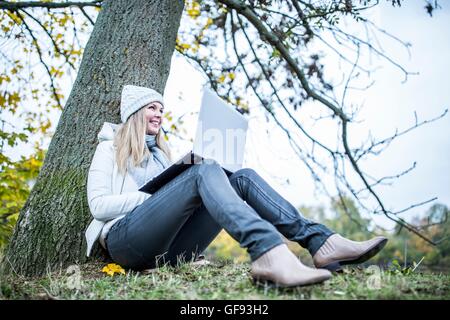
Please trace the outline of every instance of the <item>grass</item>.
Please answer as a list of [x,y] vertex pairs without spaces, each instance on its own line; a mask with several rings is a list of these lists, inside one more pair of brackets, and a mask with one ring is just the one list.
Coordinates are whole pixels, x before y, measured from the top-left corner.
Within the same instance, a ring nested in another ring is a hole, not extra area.
[[332,279],[322,284],[292,289],[281,289],[253,285],[249,273],[250,265],[246,263],[235,264],[225,261],[206,266],[197,266],[190,264],[185,264],[177,268],[162,267],[151,273],[147,274],[129,271],[124,275],[108,276],[101,272],[104,264],[94,263],[76,266],[37,278],[25,278],[18,276],[1,276],[0,281],[0,299],[446,299],[450,299],[450,276],[446,274],[424,273],[417,272],[408,275],[383,271],[373,266],[367,269],[355,268],[347,268],[343,273],[334,275]]

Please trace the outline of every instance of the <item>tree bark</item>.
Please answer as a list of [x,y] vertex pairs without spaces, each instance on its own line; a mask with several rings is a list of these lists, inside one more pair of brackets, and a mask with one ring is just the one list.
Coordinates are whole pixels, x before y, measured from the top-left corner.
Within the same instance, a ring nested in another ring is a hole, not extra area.
[[[5,267],[9,270],[26,275],[41,275],[48,269],[62,268],[70,264],[86,262],[86,243],[84,239],[84,232],[91,219],[86,194],[87,173],[97,144],[97,134],[104,121],[120,123],[120,96],[123,85],[132,84],[151,87],[163,93],[169,73],[171,60],[184,4],[183,0],[141,1],[113,0],[104,2],[85,50],[80,69],[48,150],[43,167],[25,205],[21,211],[17,225],[5,255]],[[97,256],[100,252],[98,246],[95,252]]]

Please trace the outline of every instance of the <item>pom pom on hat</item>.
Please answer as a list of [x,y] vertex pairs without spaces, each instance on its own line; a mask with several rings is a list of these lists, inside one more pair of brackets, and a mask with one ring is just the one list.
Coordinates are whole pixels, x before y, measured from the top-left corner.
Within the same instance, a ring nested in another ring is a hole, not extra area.
[[154,90],[149,88],[131,85],[125,85],[122,91],[120,108],[121,118],[122,123],[125,123],[131,115],[143,107],[147,105],[152,102],[158,102],[164,105],[163,98],[161,94]]

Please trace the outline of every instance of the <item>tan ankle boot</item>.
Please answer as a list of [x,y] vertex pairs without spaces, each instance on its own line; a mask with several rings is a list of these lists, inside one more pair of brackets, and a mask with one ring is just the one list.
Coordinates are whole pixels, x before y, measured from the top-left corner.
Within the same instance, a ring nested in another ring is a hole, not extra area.
[[340,269],[342,265],[351,264],[356,264],[361,263],[375,256],[385,245],[388,240],[387,238],[380,236],[374,238],[367,241],[358,242],[347,239],[337,234],[332,234],[315,254],[313,258],[314,263],[317,268],[324,268],[333,271]]
[[271,249],[254,261],[251,265],[251,273],[253,278],[257,281],[266,281],[271,282],[281,287],[289,287],[307,285],[322,282],[330,278],[332,274],[327,270],[310,268],[302,264],[298,258],[290,251],[286,244],[281,244]]

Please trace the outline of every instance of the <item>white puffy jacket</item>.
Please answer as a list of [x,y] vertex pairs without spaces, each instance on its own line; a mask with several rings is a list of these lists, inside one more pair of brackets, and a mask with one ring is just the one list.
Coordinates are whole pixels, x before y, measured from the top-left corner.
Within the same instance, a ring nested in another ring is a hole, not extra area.
[[98,239],[106,222],[119,218],[124,216],[147,199],[151,195],[138,191],[139,186],[135,182],[133,178],[127,173],[123,175],[119,173],[115,157],[115,152],[113,144],[113,140],[115,132],[119,126],[105,121],[98,135],[99,142],[92,160],[88,175],[87,186],[87,194],[88,202],[91,213],[94,218],[89,225],[85,233],[87,244],[87,256],[89,256],[93,245]]

